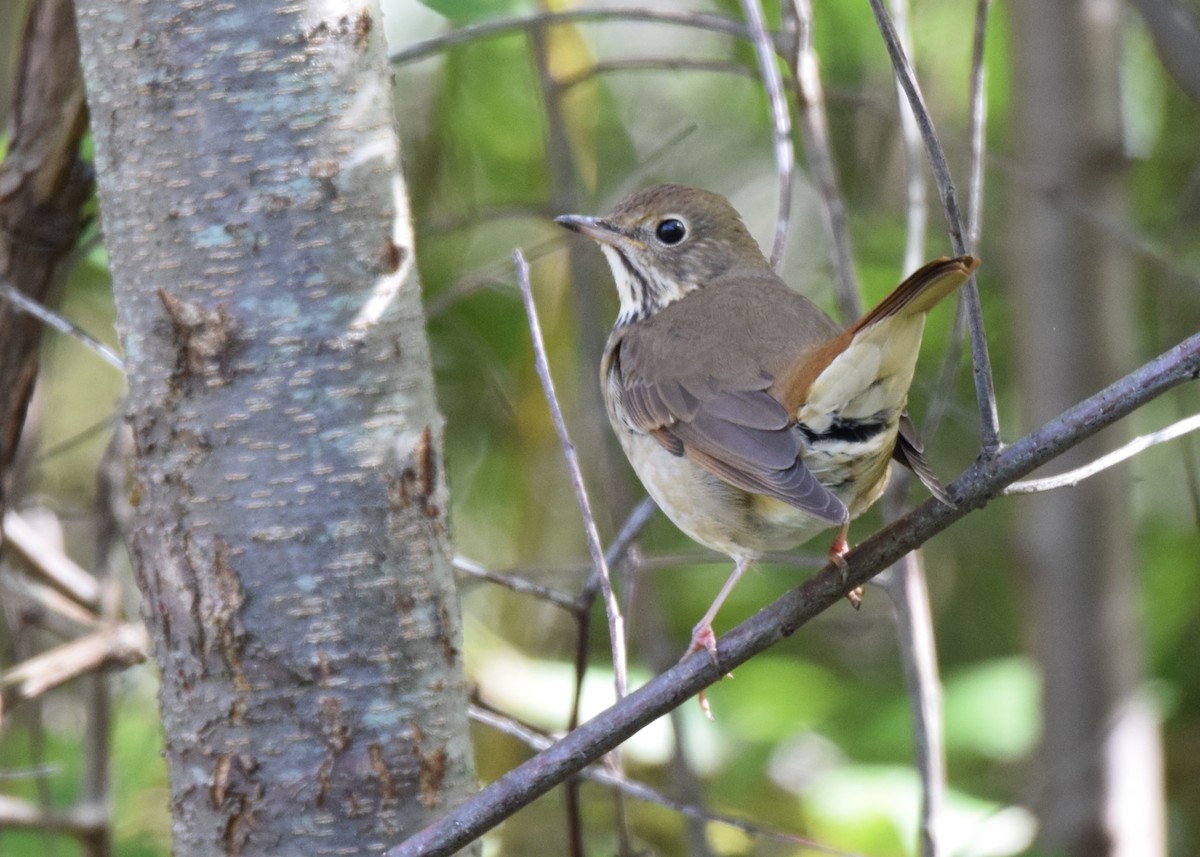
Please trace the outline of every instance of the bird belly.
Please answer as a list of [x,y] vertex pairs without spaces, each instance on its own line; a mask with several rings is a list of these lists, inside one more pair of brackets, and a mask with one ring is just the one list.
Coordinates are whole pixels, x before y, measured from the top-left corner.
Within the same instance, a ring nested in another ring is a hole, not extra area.
[[729,484],[683,457],[673,455],[651,437],[624,429],[618,431],[622,445],[635,471],[653,499],[678,528],[701,545],[736,558],[757,556],[767,551],[790,549],[833,525],[828,522],[775,499],[745,491]]

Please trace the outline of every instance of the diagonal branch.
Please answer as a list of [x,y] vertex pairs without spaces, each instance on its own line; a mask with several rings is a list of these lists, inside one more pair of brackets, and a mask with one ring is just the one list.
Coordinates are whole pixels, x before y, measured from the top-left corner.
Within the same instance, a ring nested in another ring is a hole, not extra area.
[[949,487],[957,505],[951,507],[933,498],[848,552],[844,571],[830,565],[719,639],[717,664],[705,653],[695,653],[561,739],[549,749],[517,767],[429,827],[387,852],[388,857],[439,857],[453,853],[507,817],[745,661],[783,639],[909,551],[1001,494],[1006,486],[1177,385],[1200,377],[1200,337],[1198,333],[989,458],[979,460]]

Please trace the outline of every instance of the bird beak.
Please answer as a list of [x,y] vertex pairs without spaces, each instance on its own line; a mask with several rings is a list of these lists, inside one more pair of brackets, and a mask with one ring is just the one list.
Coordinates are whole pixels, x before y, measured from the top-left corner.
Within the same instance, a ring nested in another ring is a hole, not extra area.
[[597,217],[578,215],[564,215],[555,218],[555,222],[573,231],[581,234],[603,244],[617,246],[629,243],[630,239],[616,226]]

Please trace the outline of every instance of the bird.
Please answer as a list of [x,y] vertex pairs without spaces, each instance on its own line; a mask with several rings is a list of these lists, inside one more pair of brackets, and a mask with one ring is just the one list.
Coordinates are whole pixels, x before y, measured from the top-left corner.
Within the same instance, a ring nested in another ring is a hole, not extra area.
[[631,465],[652,498],[672,522],[691,539],[734,560],[733,571],[694,630],[685,656],[704,649],[717,662],[716,638],[711,625],[725,600],[753,561],[765,552],[791,549],[830,527],[837,527],[829,555],[844,571],[849,523],[877,500],[887,484],[892,460],[910,468],[940,501],[953,503],[929,466],[906,410],[926,316],[933,306],[966,282],[979,263],[975,257],[940,258],[917,270],[861,318],[843,329],[812,301],[791,288],[775,273],[733,205],[717,193],[677,184],[663,184],[634,192],[606,216],[562,215],[555,222],[598,243],[608,262],[621,304],[600,361],[600,382],[608,418]]

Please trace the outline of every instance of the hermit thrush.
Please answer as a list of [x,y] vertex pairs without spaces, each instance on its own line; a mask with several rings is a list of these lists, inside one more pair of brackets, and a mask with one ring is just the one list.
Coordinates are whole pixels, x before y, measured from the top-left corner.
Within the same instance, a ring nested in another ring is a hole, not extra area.
[[730,202],[714,193],[678,185],[662,185],[633,193],[607,217],[561,216],[557,222],[600,243],[610,265],[620,298],[620,309],[601,362],[601,384],[610,421],[631,464],[652,497],[672,521],[695,541],[734,558],[736,567],[693,633],[689,653],[705,647],[715,659],[714,615],[752,560],[763,552],[791,548],[829,527],[838,526],[830,554],[837,560],[846,552],[848,524],[883,493],[892,458],[910,467],[939,498],[949,501],[927,464],[904,411],[928,310],[966,281],[979,262],[970,256],[933,261],[913,274],[867,314],[843,331],[816,305],[787,286],[771,268]]

